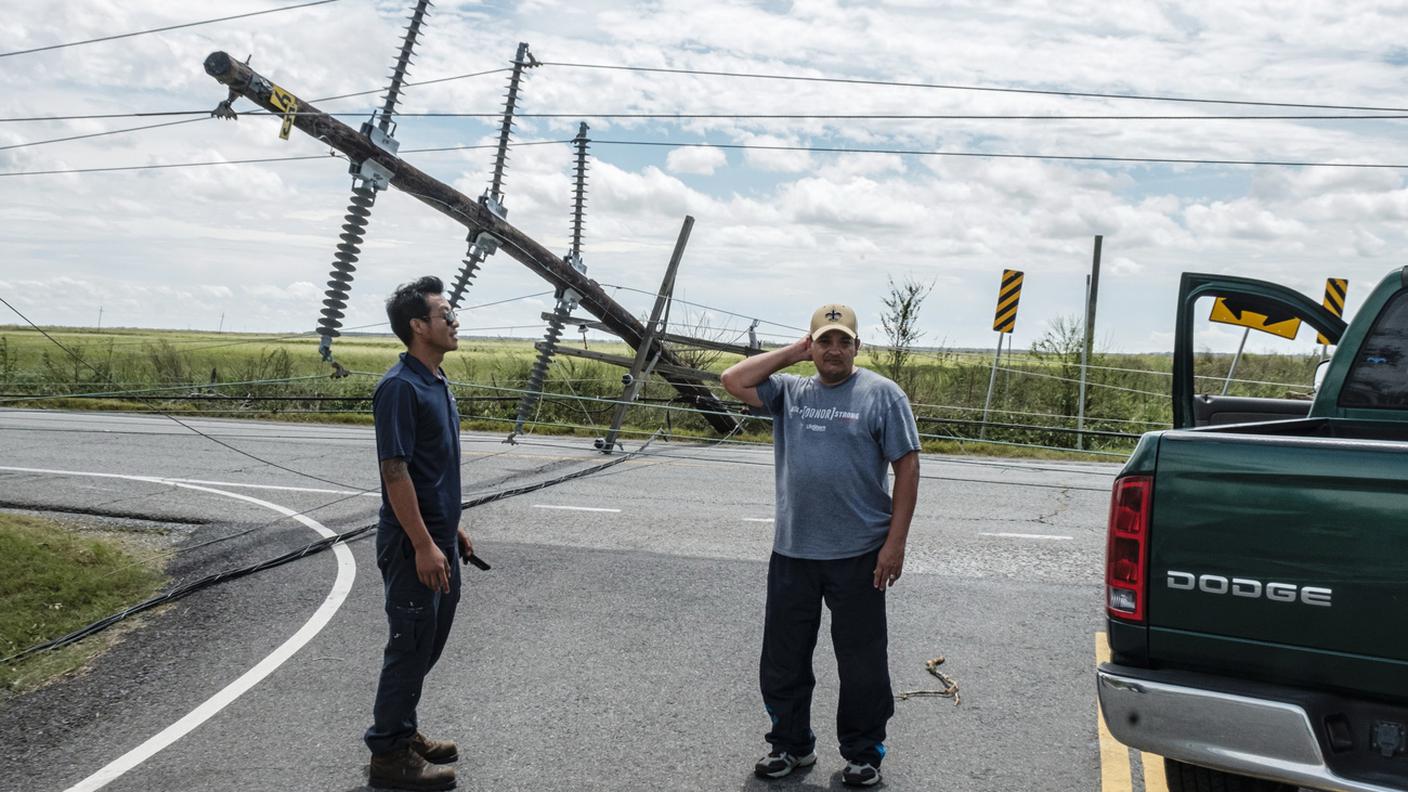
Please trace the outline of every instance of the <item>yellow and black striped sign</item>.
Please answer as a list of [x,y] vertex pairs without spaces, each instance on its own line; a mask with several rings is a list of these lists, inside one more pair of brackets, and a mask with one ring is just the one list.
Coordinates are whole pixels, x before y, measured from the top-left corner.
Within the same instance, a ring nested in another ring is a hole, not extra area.
[[[1327,278],[1323,306],[1337,317],[1343,317],[1344,305],[1346,299],[1348,280],[1343,278]],[[1317,334],[1317,344],[1328,345],[1332,343],[1322,334]]]
[[1004,270],[998,297],[993,326],[993,330],[1002,333],[1013,333],[1018,310],[1018,306],[1024,275],[1023,271],[1009,270]]

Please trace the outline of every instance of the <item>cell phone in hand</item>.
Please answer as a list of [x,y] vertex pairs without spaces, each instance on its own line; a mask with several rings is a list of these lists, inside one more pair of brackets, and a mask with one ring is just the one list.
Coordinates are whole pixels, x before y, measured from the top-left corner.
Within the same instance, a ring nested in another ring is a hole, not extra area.
[[486,571],[493,568],[481,558],[471,552],[467,552],[461,546],[461,558],[464,563],[469,564]]

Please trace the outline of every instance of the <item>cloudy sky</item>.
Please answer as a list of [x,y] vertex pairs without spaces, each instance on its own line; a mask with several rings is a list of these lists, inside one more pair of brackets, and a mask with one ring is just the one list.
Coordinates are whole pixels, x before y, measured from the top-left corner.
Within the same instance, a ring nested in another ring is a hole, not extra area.
[[[506,67],[521,40],[544,65],[527,73],[519,110],[561,118],[520,117],[515,141],[566,141],[586,119],[593,141],[584,253],[588,273],[634,311],[646,313],[684,214],[697,220],[678,280],[675,316],[732,340],[755,318],[765,339],[792,340],[818,303],[844,300],[859,311],[866,340],[883,342],[878,320],[889,277],[934,284],[921,316],[925,344],[991,348],[995,293],[1004,267],[1027,272],[1014,343],[1026,347],[1058,317],[1080,314],[1094,235],[1105,236],[1097,336],[1108,350],[1168,351],[1178,273],[1212,271],[1275,280],[1319,297],[1326,276],[1348,277],[1350,312],[1389,269],[1408,263],[1408,144],[1404,119],[1231,119],[1226,116],[1348,115],[1366,111],[1065,96],[1005,89],[1384,108],[1406,105],[1408,3],[1398,2],[837,2],[472,2],[440,0],[424,28],[412,82]],[[274,119],[254,116],[231,122],[193,116],[0,123],[0,295],[41,324],[144,326],[270,332],[311,330],[351,186],[344,162],[301,133],[281,142]],[[200,68],[207,53],[224,49],[305,100],[384,87],[410,0],[343,0],[325,5],[62,49],[0,57],[5,117],[209,110],[226,92]],[[378,327],[382,298],[397,283],[428,272],[451,278],[465,250],[462,227],[394,191],[377,200],[345,325]],[[58,0],[8,6],[0,53],[290,5],[286,2],[175,3],[167,0]],[[504,187],[510,220],[555,251],[569,246],[572,148],[561,142],[513,149]],[[501,253],[489,260],[465,304],[495,303],[461,319],[466,332],[536,336],[551,298],[528,270]],[[403,111],[498,114],[506,72],[406,88]],[[395,135],[404,149],[493,143],[497,119],[404,116]],[[414,165],[473,196],[488,185],[491,151],[407,154]],[[589,69],[575,63],[932,84],[926,87]],[[318,158],[285,162],[49,175],[11,173],[295,156]],[[1397,169],[1094,161],[1061,157],[1381,164]],[[1304,353],[1315,343],[1308,327],[1294,343],[1258,335],[1252,348]],[[37,141],[190,118],[168,127],[38,145]],[[366,114],[378,101],[370,95],[319,104],[326,111]],[[1235,349],[1239,329],[1201,328],[1200,345]],[[727,148],[736,145],[943,152],[910,154]],[[711,114],[707,119],[622,118],[621,114]],[[834,116],[830,118],[746,118],[757,114]]]

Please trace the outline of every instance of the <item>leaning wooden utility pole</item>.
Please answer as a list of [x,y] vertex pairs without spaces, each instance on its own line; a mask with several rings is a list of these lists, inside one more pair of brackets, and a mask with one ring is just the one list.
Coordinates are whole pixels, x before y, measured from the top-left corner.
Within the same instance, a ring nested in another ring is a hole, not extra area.
[[[467,227],[473,237],[489,240],[558,289],[569,289],[580,296],[580,305],[599,320],[609,330],[635,349],[645,344],[651,356],[657,356],[662,363],[680,366],[682,362],[658,339],[646,340],[646,328],[597,284],[522,231],[514,227],[475,200],[424,173],[360,133],[300,99],[222,51],[210,54],[204,61],[205,71],[236,95],[248,99],[269,112],[285,116],[285,122],[347,156],[356,166],[369,161],[388,173],[389,184]],[[662,373],[663,377],[700,410],[713,429],[726,434],[735,430],[738,423],[700,379]],[[277,91],[281,103],[270,101]],[[296,107],[296,113],[288,113],[289,106]]]

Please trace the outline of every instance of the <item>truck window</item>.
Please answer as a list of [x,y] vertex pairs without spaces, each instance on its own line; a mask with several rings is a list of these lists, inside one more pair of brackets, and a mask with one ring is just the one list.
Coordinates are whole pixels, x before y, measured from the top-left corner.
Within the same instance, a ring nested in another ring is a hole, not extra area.
[[1393,297],[1379,316],[1353,361],[1340,395],[1339,404],[1345,407],[1398,408],[1408,406],[1408,290]]

